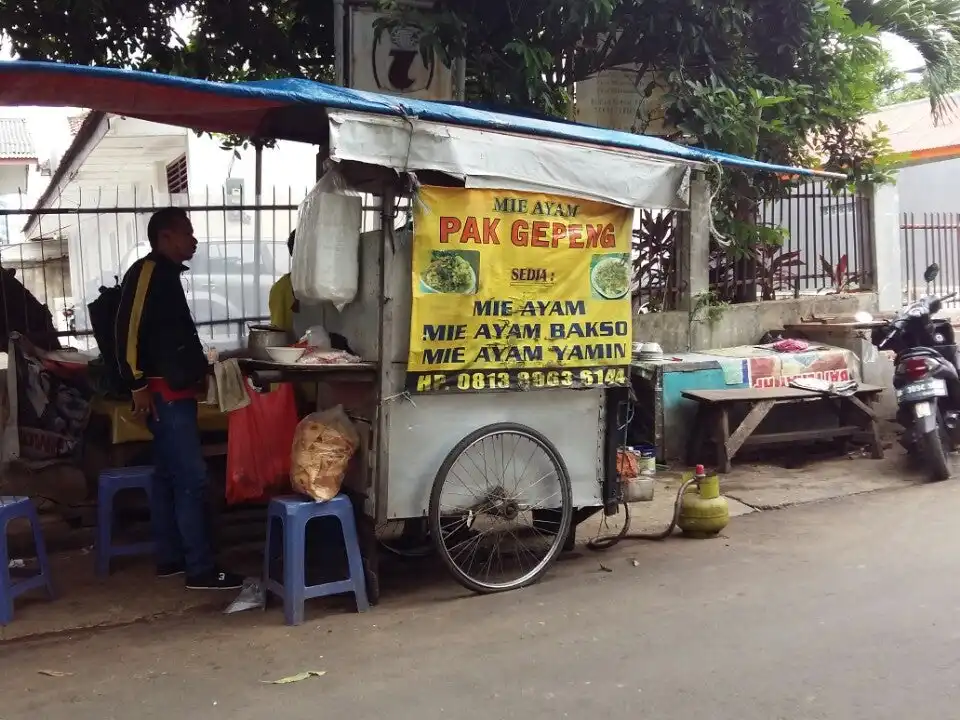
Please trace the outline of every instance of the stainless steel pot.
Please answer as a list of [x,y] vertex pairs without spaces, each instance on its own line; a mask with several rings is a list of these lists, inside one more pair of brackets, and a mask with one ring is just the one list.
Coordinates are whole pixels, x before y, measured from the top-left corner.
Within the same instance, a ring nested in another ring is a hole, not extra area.
[[271,359],[265,348],[273,347],[283,347],[290,344],[290,338],[286,332],[274,326],[268,325],[254,325],[249,327],[247,346],[252,358],[269,361]]

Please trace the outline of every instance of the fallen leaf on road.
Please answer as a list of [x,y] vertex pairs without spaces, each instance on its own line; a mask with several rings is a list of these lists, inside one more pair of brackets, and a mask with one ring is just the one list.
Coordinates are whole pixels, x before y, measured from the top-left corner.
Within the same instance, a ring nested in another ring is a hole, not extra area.
[[614,571],[610,568],[606,567],[603,563],[599,563],[599,568],[601,571],[610,573]]
[[327,671],[320,671],[310,670],[276,680],[268,681],[260,681],[265,684],[288,684],[298,682],[313,677],[321,677],[325,675]]
[[45,675],[45,676],[58,678],[72,676],[73,673],[51,670],[39,670],[37,674]]

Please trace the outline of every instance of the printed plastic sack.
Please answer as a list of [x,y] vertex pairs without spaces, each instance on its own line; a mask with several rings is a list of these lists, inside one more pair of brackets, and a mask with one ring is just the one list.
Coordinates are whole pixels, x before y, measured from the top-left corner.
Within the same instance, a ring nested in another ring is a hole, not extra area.
[[228,432],[226,498],[228,504],[258,501],[289,490],[290,449],[297,426],[297,411],[293,385],[285,382],[269,393],[258,393],[246,387],[251,404],[228,415]]
[[58,361],[55,354],[40,349],[15,332],[8,342],[6,421],[3,427],[2,463],[17,460],[30,467],[39,468],[61,461],[78,461],[82,449],[83,436],[87,427],[91,411],[91,391],[85,380],[85,365]]
[[294,489],[319,501],[327,501],[335,497],[341,489],[349,461],[359,446],[359,435],[341,405],[332,409],[307,415],[297,426],[291,456],[291,483]]
[[349,194],[339,173],[335,168],[327,171],[299,207],[296,240],[291,269],[291,280],[296,298],[308,302],[330,301],[339,309],[353,301],[357,293],[359,280],[359,246],[362,209],[361,198],[355,194]]

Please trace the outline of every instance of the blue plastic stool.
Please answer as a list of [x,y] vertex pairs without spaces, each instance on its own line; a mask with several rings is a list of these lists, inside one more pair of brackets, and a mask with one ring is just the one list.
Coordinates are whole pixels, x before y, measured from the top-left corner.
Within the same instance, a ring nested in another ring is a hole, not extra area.
[[[13,604],[14,598],[34,589],[45,587],[51,600],[55,597],[44,540],[35,507],[29,497],[0,496],[0,625],[7,625],[13,620]],[[24,579],[13,579],[9,567],[10,561],[7,536],[7,528],[10,521],[18,518],[23,518],[29,521],[33,530],[35,547],[39,570],[37,575]]]
[[[298,496],[276,497],[269,502],[267,517],[267,537],[265,546],[263,577],[267,593],[271,592],[283,599],[285,617],[287,625],[298,625],[304,620],[304,600],[319,597],[351,592],[355,595],[358,613],[369,609],[364,573],[352,503],[347,496],[341,494],[327,502],[317,502]],[[348,561],[349,575],[347,579],[310,586],[305,585],[305,544],[307,523],[315,517],[337,517],[340,523]],[[276,517],[282,525],[283,583],[271,579],[270,572],[272,524]]]
[[104,577],[109,575],[111,557],[150,554],[155,553],[155,543],[151,541],[121,545],[112,545],[113,506],[116,493],[128,489],[142,489],[146,494],[152,511],[153,495],[153,482],[154,468],[150,466],[139,466],[104,470],[99,476],[98,493],[96,556],[96,571],[99,576]]

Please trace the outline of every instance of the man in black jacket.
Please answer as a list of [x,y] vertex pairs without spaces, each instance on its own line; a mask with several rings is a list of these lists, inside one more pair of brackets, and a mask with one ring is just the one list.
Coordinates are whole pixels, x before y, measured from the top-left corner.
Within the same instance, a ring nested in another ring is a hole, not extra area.
[[242,586],[242,577],[217,569],[211,548],[209,523],[206,507],[207,476],[197,419],[197,395],[206,376],[208,363],[191,314],[180,277],[187,268],[182,264],[192,258],[198,245],[189,218],[182,208],[170,207],[158,211],[149,220],[147,232],[152,251],[129,269],[123,280],[117,322],[117,356],[121,375],[133,398],[134,413],[146,421],[154,437],[155,471],[152,516],[157,553],[157,573],[161,578],[186,573],[187,589],[234,589]]

